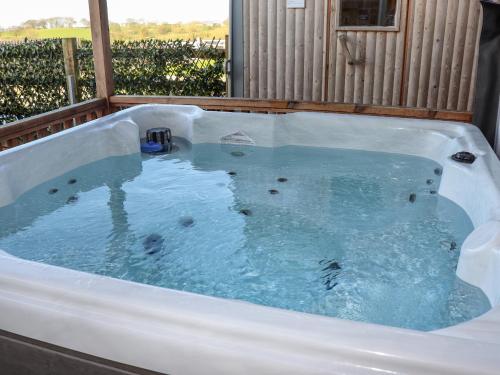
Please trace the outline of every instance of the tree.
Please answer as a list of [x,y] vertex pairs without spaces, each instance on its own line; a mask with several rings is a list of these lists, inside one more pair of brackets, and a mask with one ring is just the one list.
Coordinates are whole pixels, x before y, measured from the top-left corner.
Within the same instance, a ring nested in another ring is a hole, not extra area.
[[70,17],[66,17],[64,18],[63,19],[63,27],[67,27],[71,28],[75,26],[77,22],[74,18]]
[[35,20],[31,19],[22,23],[21,26],[23,28],[37,28],[38,24],[38,20]]
[[45,19],[39,19],[41,20],[36,20],[36,24],[35,28],[39,29],[43,29],[47,28],[48,24],[47,20]]
[[90,27],[90,21],[87,19],[83,18],[81,19],[80,20],[80,25],[84,27]]

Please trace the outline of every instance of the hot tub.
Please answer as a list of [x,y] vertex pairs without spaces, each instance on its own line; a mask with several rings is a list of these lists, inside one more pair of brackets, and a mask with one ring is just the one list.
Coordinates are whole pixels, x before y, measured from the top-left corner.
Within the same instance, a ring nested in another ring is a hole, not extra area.
[[[375,372],[410,373],[497,373],[500,369],[500,279],[499,161],[474,126],[448,122],[312,113],[278,115],[208,112],[192,106],[147,105],[132,108],[0,154],[1,281],[0,296],[2,330],[110,360],[165,373],[364,373]],[[167,126],[173,131],[176,152],[165,155],[140,155],[139,149],[148,129]],[[464,150],[477,156],[473,164],[455,162],[450,156]]]

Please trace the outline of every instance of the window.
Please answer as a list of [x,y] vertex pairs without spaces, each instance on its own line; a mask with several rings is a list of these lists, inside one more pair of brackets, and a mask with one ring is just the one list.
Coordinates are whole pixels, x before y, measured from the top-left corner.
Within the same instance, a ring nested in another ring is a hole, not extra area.
[[399,27],[400,0],[337,0],[337,29],[342,30],[376,30],[397,31]]

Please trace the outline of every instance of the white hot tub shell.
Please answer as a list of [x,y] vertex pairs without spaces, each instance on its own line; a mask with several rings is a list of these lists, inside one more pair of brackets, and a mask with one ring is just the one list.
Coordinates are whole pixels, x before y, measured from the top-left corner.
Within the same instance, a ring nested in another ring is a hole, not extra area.
[[[83,165],[108,157],[137,153],[147,128],[163,126],[171,128],[174,135],[195,143],[220,143],[220,138],[241,130],[260,146],[269,147],[296,145],[390,152],[430,158],[444,167],[439,193],[461,206],[470,217],[475,228],[463,244],[457,270],[458,277],[483,290],[493,307],[487,314],[462,324],[433,332],[421,332],[325,317],[166,289],[89,274],[24,260],[8,255],[8,249],[0,253],[0,329],[20,335],[122,363],[169,374],[332,374],[337,373],[500,374],[500,163],[479,130],[473,125],[449,122],[351,115],[308,113],[274,115],[210,112],[191,106],[147,105],[132,108],[28,144],[0,153],[0,208],[13,203],[19,196],[38,185]],[[465,150],[478,156],[473,164],[461,164],[451,160],[450,155]]]

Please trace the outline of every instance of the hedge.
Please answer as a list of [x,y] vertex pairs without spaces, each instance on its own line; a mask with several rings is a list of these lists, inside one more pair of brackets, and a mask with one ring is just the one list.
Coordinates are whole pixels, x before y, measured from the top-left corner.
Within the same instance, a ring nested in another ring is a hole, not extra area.
[[[224,96],[225,87],[223,67],[224,63],[224,51],[218,48],[218,42],[214,41],[198,45],[191,41],[149,39],[140,41],[114,41],[112,45],[113,64],[116,94],[141,95]],[[67,95],[61,39],[27,41],[23,43],[0,43],[0,123],[7,122],[52,110],[69,104]],[[79,75],[80,99],[84,100],[95,97],[95,85],[92,55],[92,45],[90,41],[80,41],[77,53]]]

